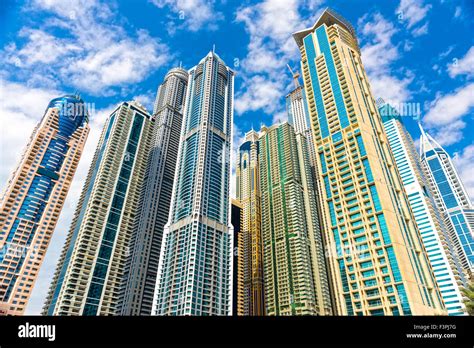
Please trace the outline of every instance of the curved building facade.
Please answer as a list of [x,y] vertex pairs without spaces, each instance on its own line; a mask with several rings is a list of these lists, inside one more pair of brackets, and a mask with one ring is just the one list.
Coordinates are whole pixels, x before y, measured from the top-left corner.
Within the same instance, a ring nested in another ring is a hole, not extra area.
[[30,140],[18,166],[9,181],[0,203],[0,314],[13,315],[23,314],[35,282],[76,170],[89,132],[88,115],[84,101],[77,96],[68,95],[51,100],[42,119],[31,135]]

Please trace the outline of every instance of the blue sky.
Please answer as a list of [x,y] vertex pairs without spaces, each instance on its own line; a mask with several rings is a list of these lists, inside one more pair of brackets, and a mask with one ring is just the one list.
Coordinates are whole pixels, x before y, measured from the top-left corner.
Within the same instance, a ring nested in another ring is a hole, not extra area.
[[[285,120],[284,98],[293,84],[285,64],[299,69],[299,52],[291,36],[292,32],[311,26],[325,7],[330,6],[352,23],[356,30],[373,93],[397,105],[401,103],[420,103],[424,127],[452,154],[469,192],[474,198],[474,144],[472,135],[474,102],[474,49],[473,45],[474,7],[472,1],[376,0],[270,0],[262,1],[210,0],[133,0],[116,1],[86,0],[41,0],[21,1],[3,0],[0,9],[0,135],[0,183],[4,185],[15,166],[34,126],[40,119],[49,100],[61,94],[79,91],[85,101],[93,104],[90,136],[27,311],[31,314],[39,313],[105,118],[114,106],[121,101],[135,99],[151,110],[157,87],[169,69],[180,64],[191,69],[215,44],[216,52],[236,71],[235,88],[234,145],[238,144],[244,133],[252,127]],[[408,117],[406,123],[415,141],[419,136],[415,122]]]

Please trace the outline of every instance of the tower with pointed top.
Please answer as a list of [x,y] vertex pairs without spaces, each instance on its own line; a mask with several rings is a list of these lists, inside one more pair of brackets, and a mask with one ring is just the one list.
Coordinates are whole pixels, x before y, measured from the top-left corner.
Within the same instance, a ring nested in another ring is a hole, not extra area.
[[363,65],[355,31],[347,21],[332,10],[326,9],[313,26],[293,34],[301,53],[301,67],[316,156],[317,174],[321,189],[320,202],[323,230],[331,281],[335,313],[341,315],[429,315],[446,313],[417,228],[397,171]]
[[230,222],[230,159],[232,139],[233,101],[233,89],[234,73],[215,52],[210,52],[194,68],[190,68],[176,173],[169,217],[163,236],[153,306],[153,315],[228,315],[232,314],[233,239],[232,226]]
[[24,313],[46,252],[82,154],[89,131],[88,114],[84,101],[76,95],[68,95],[51,100],[43,117],[31,135],[30,140],[17,168],[13,173],[1,198],[0,204],[0,315],[20,315]]
[[252,130],[245,135],[245,141],[240,145],[238,155],[236,170],[236,193],[237,199],[242,206],[242,224],[240,233],[238,236],[238,265],[233,265],[238,267],[238,277],[236,286],[239,288],[238,295],[238,315],[255,315],[260,316],[265,314],[264,297],[263,270],[262,240],[261,231],[261,203],[259,165],[259,137],[256,131]]
[[424,169],[433,189],[434,195],[437,205],[444,215],[453,242],[456,247],[461,263],[471,277],[474,270],[474,209],[469,196],[455,167],[449,155],[435,139],[425,132],[420,125],[421,134],[420,145],[420,152],[421,160]]
[[378,100],[379,110],[391,149],[395,159],[395,163],[400,174],[403,186],[408,198],[409,203],[414,215],[415,223],[419,229],[423,244],[425,248],[445,305],[449,315],[465,315],[465,307],[462,294],[460,290],[467,285],[467,278],[460,262],[460,258],[449,232],[450,221],[445,221],[434,200],[431,185],[423,171],[421,162],[413,141],[406,129],[402,118],[394,108],[382,100]]

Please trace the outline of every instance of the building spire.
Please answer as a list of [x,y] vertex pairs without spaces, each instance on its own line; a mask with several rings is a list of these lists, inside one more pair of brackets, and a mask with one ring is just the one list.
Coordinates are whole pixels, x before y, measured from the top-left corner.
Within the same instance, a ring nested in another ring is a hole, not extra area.
[[420,155],[422,155],[427,152],[427,151],[436,149],[440,149],[444,151],[443,147],[433,138],[430,134],[426,133],[422,126],[420,121],[418,121],[418,125],[421,133],[420,142]]

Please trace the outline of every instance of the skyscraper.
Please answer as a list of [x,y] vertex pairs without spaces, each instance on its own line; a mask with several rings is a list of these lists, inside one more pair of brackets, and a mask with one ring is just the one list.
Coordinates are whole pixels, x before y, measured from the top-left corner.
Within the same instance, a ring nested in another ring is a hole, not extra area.
[[232,138],[233,100],[233,85],[234,73],[215,52],[209,52],[189,73],[184,116],[184,124],[182,129],[176,175],[169,218],[165,228],[161,250],[155,294],[153,314],[158,315],[230,315],[232,311],[232,251],[233,241],[230,220],[229,184],[230,174],[230,157]]
[[471,277],[474,270],[474,210],[468,194],[454,166],[448,153],[427,133],[420,126],[421,132],[420,146],[421,161],[428,177],[432,185],[435,199],[438,206],[446,220],[446,224],[450,229],[450,234],[460,256],[460,260],[464,268]]
[[261,204],[259,170],[259,164],[258,160],[259,152],[258,133],[252,130],[245,135],[245,141],[240,145],[236,170],[236,195],[242,206],[242,228],[239,235],[238,243],[239,253],[238,257],[239,263],[239,275],[238,282],[233,286],[239,288],[239,303],[243,303],[239,308],[238,315],[265,315],[264,296],[263,273],[262,244],[261,227]]
[[299,73],[294,72],[290,69],[292,73],[295,87],[286,97],[286,108],[288,116],[288,121],[294,128],[296,134],[303,134],[307,140],[311,166],[315,168],[316,160],[316,152],[313,143],[311,127],[304,88],[299,84]]
[[243,287],[237,285],[243,282],[243,262],[244,258],[242,257],[243,253],[242,242],[238,243],[242,236],[241,232],[242,220],[242,204],[237,200],[231,198],[231,221],[233,228],[234,237],[233,238],[233,265],[234,269],[233,274],[233,291],[232,300],[233,306],[232,311],[233,315],[242,315],[244,306],[244,302]]
[[136,222],[140,193],[146,173],[148,156],[152,141],[152,124],[151,117],[141,105],[135,102],[123,102],[113,111],[106,122],[78,203],[63,250],[42,312],[46,315],[118,315],[118,303],[127,255],[130,251],[130,241]]
[[355,32],[349,22],[327,8],[313,26],[293,34],[301,53],[301,65],[315,148],[317,152],[317,169],[322,193],[320,203],[323,229],[327,246],[335,313],[339,315],[411,315],[445,313],[441,298],[405,193],[390,150],[362,62]]
[[449,235],[448,230],[434,201],[429,182],[423,172],[419,155],[416,150],[414,142],[408,133],[397,110],[382,101],[379,110],[391,149],[411,208],[425,248],[447,310],[450,315],[463,315],[465,308],[460,290],[468,284],[458,255]]
[[266,315],[323,315],[332,313],[321,233],[318,222],[314,185],[310,168],[306,139],[302,134],[295,134],[293,127],[287,123],[262,128],[259,143],[259,157],[261,193],[263,255]]
[[177,159],[183,114],[183,107],[186,91],[188,75],[186,70],[179,68],[174,68],[168,72],[158,90],[153,115],[153,141],[144,188],[142,194],[139,217],[137,222],[138,226],[134,231],[131,241],[131,252],[127,262],[124,283],[123,298],[120,302],[120,314],[125,315],[151,315],[163,230],[168,218]]
[[11,176],[0,202],[0,315],[22,315],[25,309],[58,219],[80,159],[89,131],[87,110],[83,101],[78,96],[66,95],[50,102],[42,119],[34,130],[18,166]]

